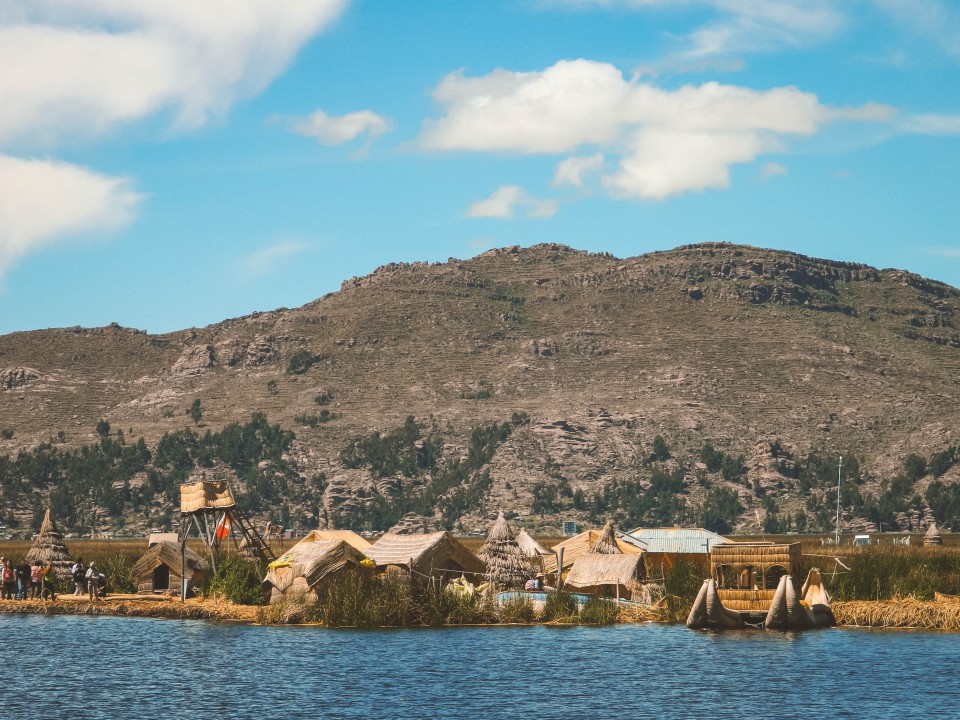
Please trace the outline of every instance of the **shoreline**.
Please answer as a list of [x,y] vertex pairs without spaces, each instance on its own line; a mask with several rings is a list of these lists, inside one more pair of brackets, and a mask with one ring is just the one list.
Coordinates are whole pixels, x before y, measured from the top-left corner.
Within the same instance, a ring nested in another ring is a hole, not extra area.
[[[184,602],[172,597],[127,594],[111,596],[92,602],[85,596],[59,595],[55,601],[31,600],[0,600],[0,614],[83,615],[114,617],[139,617],[163,619],[208,620],[254,625],[326,627],[321,623],[262,622],[265,617],[278,617],[277,612],[271,612],[271,606],[238,605],[209,599],[191,598]],[[960,632],[960,604],[931,601],[920,601],[909,598],[901,600],[834,602],[832,606],[839,628],[927,630]],[[649,617],[633,618],[624,613],[618,620],[618,624],[639,624],[645,622],[667,622]],[[503,624],[489,624],[493,627]]]

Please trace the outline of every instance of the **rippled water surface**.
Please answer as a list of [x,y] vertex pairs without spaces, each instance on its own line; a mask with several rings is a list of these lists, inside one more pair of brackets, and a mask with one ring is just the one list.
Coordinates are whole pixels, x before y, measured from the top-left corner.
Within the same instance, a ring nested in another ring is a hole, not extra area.
[[679,626],[468,628],[430,630],[334,631],[318,628],[260,627],[188,621],[65,616],[0,616],[0,718],[471,718],[755,718],[819,720],[834,718],[960,718],[960,634],[832,630],[792,634],[752,631],[721,634],[693,632]]

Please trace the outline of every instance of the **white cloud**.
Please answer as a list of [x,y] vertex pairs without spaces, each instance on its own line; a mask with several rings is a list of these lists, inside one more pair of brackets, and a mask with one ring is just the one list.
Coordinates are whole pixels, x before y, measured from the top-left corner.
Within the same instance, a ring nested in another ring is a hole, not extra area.
[[513,219],[518,208],[525,211],[525,216],[529,218],[549,218],[556,214],[559,204],[554,200],[540,199],[529,196],[520,186],[512,185],[500,186],[489,198],[475,202],[467,209],[466,218],[494,218]]
[[[783,149],[785,137],[814,135],[823,124],[834,121],[881,121],[889,118],[893,109],[877,104],[838,109],[822,105],[815,95],[790,86],[761,91],[713,82],[666,91],[651,84],[625,80],[619,70],[606,63],[577,60],[560,62],[540,72],[513,73],[501,69],[474,79],[455,72],[441,82],[433,95],[445,111],[444,117],[426,122],[419,138],[420,147],[431,150],[461,150],[556,154],[592,146],[619,158],[619,168],[603,177],[603,184],[614,196],[659,199],[685,192],[728,187],[730,165],[753,162],[760,154]],[[561,162],[553,179],[576,184],[578,160],[569,158]]]
[[308,247],[305,243],[297,241],[283,241],[256,251],[242,258],[241,267],[248,276],[259,277],[275,271],[285,259],[302,252]]
[[74,165],[40,160],[26,160],[0,155],[0,277],[4,274],[16,260],[28,253],[64,237],[85,232],[100,232],[116,229],[130,223],[143,196],[131,190],[129,179],[103,176]]
[[358,111],[340,116],[331,116],[318,109],[305,118],[295,119],[291,130],[300,135],[314,138],[321,144],[331,146],[344,144],[362,135],[366,135],[369,141],[389,131],[391,126],[390,120],[369,110]]
[[943,247],[941,248],[931,248],[926,250],[927,253],[932,255],[950,258],[960,259],[960,248],[950,247]]
[[764,165],[761,171],[761,179],[765,180],[772,177],[785,175],[788,173],[788,169],[784,165],[773,162],[769,162]]
[[340,14],[346,0],[301,0],[279,3],[274,0],[143,0],[89,0],[83,3],[65,3],[60,0],[7,1],[0,17],[0,145],[9,148],[21,144],[49,146],[68,138],[102,133],[118,125],[143,118],[162,110],[172,110],[177,127],[196,127],[225,112],[236,99],[254,96],[285,69],[303,43]]
[[552,182],[554,186],[570,185],[582,189],[586,189],[584,176],[597,172],[603,167],[604,157],[603,153],[598,152],[592,155],[584,157],[571,157],[562,161],[557,165]]

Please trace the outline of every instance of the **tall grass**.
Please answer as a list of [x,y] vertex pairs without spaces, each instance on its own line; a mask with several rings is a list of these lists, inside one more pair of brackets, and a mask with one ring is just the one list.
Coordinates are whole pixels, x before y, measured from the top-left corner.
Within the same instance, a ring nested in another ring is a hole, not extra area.
[[684,622],[689,614],[695,599],[705,578],[709,578],[710,570],[708,562],[680,559],[674,563],[665,577],[664,584],[666,598],[667,622]]
[[[826,557],[816,559],[832,596],[838,600],[882,600],[911,597],[921,600],[933,600],[935,592],[960,595],[960,552],[955,548],[935,547],[871,546],[862,548],[850,548],[837,555],[838,562]],[[815,558],[806,558],[808,563]]]

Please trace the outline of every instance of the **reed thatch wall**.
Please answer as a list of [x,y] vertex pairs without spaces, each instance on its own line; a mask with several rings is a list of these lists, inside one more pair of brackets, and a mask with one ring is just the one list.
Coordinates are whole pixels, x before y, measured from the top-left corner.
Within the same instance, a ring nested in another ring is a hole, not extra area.
[[401,535],[387,532],[371,546],[366,554],[379,567],[385,568],[389,566],[402,567],[421,575],[432,575],[452,579],[450,573],[464,573],[476,580],[486,572],[486,565],[465,546],[444,530],[429,534]]
[[614,593],[626,598],[635,584],[644,579],[644,566],[641,554],[603,554],[589,553],[577,559],[571,568],[565,581],[567,586],[581,590],[590,594],[600,594],[603,590],[619,588],[619,593]]

